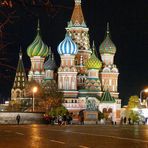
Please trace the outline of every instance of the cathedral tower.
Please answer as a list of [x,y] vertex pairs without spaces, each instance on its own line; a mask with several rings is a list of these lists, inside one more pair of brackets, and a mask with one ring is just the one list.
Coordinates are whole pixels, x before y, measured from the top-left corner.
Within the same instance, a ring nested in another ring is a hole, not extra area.
[[51,92],[53,92],[57,91],[58,87],[55,79],[54,78],[54,72],[57,68],[54,58],[54,56],[52,52],[51,53],[51,48],[49,48],[49,52],[48,59],[45,61],[44,66],[45,72],[45,76],[42,82],[42,87],[44,90],[45,96],[51,95]]
[[101,70],[102,65],[101,61],[96,57],[95,52],[95,46],[93,41],[93,45],[92,49],[93,51],[91,57],[87,60],[85,64],[87,69],[88,69],[87,71],[88,75],[86,80],[85,83],[85,89],[86,89],[90,91],[99,91],[97,92],[101,91],[101,85],[98,73],[99,73],[100,68]]
[[[81,0],[75,0],[75,4],[71,19],[66,29],[68,33],[72,38],[75,43],[77,44],[78,48],[78,53],[75,58],[75,62],[78,72],[78,88],[84,88],[84,82],[86,77],[85,76],[86,72],[85,63],[90,57],[91,53],[89,40],[89,36],[88,32],[89,30],[86,25],[85,22],[81,6]],[[84,60],[81,60],[82,59]]]
[[32,79],[36,80],[37,82],[41,83],[42,79],[43,79],[45,74],[44,70],[44,66],[43,66],[45,58],[48,54],[48,49],[47,45],[43,43],[42,39],[41,39],[39,31],[40,31],[39,23],[38,21],[37,33],[36,37],[32,43],[31,43],[27,49],[27,53],[31,60],[31,68],[28,75],[28,80],[30,81]]
[[25,71],[22,59],[22,51],[20,48],[19,59],[17,67],[16,74],[12,90],[11,91],[11,100],[20,99],[24,97],[25,91],[25,84],[27,80]]
[[61,64],[58,70],[58,86],[59,90],[60,90],[64,91],[65,95],[69,97],[69,96],[73,96],[77,95],[77,70],[75,66],[75,55],[76,55],[78,51],[77,52],[77,47],[73,40],[71,38],[68,34],[66,34],[65,38],[58,46],[58,50],[57,48],[59,55],[60,53],[61,60]]
[[108,22],[107,25],[107,29],[106,36],[104,40],[100,46],[99,51],[101,55],[101,58],[103,62],[103,67],[101,72],[100,75],[102,86],[102,91],[104,91],[108,90],[111,94],[113,97],[118,98],[119,93],[118,92],[117,87],[118,89],[118,77],[119,73],[117,68],[115,64],[114,63],[114,58],[116,51],[116,47],[112,41],[110,37],[109,24]]
[[53,53],[51,52],[51,48],[49,48],[49,55],[47,60],[44,64],[45,74],[45,79],[44,77],[45,82],[47,80],[53,80],[54,78],[54,71],[57,67],[55,62]]

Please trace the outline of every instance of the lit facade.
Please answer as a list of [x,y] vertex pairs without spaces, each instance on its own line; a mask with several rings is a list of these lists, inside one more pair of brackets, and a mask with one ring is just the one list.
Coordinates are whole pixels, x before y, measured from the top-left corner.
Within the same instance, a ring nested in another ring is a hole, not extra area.
[[24,67],[22,59],[22,51],[20,48],[19,57],[17,68],[15,77],[13,86],[11,90],[11,100],[15,100],[19,98],[24,98],[25,94],[25,85],[27,81],[26,73]]
[[[75,0],[75,4],[72,16],[66,28],[66,33],[64,40],[57,46],[57,50],[60,56],[61,60],[61,65],[57,70],[58,74],[58,78],[57,83],[59,91],[64,92],[64,97],[65,97],[63,105],[71,112],[77,115],[80,110],[86,109],[88,100],[94,104],[94,107],[102,112],[110,113],[114,121],[118,121],[120,117],[121,101],[119,98],[118,85],[118,78],[119,72],[117,67],[114,62],[114,58],[116,51],[116,47],[112,41],[110,35],[109,24],[107,25],[107,29],[105,38],[101,45],[100,44],[99,50],[101,57],[100,61],[96,54],[95,44],[90,48],[89,33],[88,33],[89,29],[86,24],[84,18],[81,6],[81,0]],[[54,81],[54,72],[56,68],[54,61],[54,59],[50,57],[51,52],[49,50],[46,44],[44,44],[40,36],[39,31],[39,26],[38,24],[37,35],[34,41],[28,46],[27,53],[30,58],[31,64],[31,68],[28,75],[28,81],[33,79],[40,83],[47,81]],[[45,58],[49,55],[49,59],[44,62]]]
[[37,34],[33,42],[29,45],[27,49],[27,53],[30,58],[31,64],[31,68],[28,75],[28,81],[30,81],[32,79],[36,80],[37,82],[41,83],[44,78],[45,74],[44,65],[44,61],[45,59],[48,55],[49,49],[48,51],[48,46],[45,44],[43,42],[40,36],[40,29],[39,22],[38,20]]

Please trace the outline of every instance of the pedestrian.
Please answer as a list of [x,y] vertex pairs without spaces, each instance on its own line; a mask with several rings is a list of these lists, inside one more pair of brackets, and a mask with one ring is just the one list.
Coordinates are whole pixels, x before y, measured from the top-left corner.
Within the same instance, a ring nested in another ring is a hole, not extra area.
[[84,125],[84,116],[80,116],[80,124],[83,125]]
[[123,122],[123,117],[121,117],[120,123],[122,126]]
[[124,124],[126,124],[126,117],[124,117]]
[[130,126],[131,124],[131,118],[129,116],[128,120]]
[[72,124],[73,117],[72,116],[72,112],[69,117],[69,124]]
[[63,118],[63,123],[62,124],[66,126],[67,122],[67,118],[66,114],[64,114],[62,120]]
[[83,110],[79,112],[79,117],[78,115],[80,123],[82,125],[84,125],[84,114]]
[[55,117],[53,116],[51,116],[50,124],[53,125],[54,125],[55,119]]
[[58,118],[58,125],[61,126],[62,124],[62,120],[63,120],[61,115],[59,115]]
[[111,122],[112,125],[114,125],[113,119]]
[[19,126],[20,120],[21,118],[19,114],[16,116],[17,125],[18,124]]

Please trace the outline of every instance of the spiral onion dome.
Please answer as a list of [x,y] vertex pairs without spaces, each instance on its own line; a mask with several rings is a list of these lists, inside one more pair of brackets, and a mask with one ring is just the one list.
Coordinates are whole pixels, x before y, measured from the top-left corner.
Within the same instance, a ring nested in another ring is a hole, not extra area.
[[116,52],[116,47],[112,41],[110,37],[109,24],[107,24],[107,30],[105,39],[101,44],[99,48],[100,55],[101,54],[107,53],[110,54],[115,54]]
[[55,62],[54,59],[50,58],[52,57],[50,55],[48,59],[44,64],[44,69],[47,70],[55,70],[57,67]]
[[102,63],[96,56],[94,50],[95,50],[93,46],[93,52],[90,58],[86,61],[85,65],[87,69],[100,69],[102,67]]
[[57,48],[59,54],[62,55],[67,54],[76,55],[78,51],[76,43],[74,42],[68,34],[67,35],[66,33],[65,38],[58,46],[58,50]]
[[28,56],[31,57],[37,56],[46,57],[48,56],[48,46],[45,44],[43,42],[40,36],[39,31],[40,30],[39,26],[39,22],[38,21],[37,35],[33,42],[28,46],[27,51]]

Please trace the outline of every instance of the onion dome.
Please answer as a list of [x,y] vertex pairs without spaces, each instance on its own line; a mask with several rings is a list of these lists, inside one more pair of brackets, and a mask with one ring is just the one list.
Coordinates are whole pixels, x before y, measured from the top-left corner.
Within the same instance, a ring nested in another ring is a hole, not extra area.
[[55,55],[51,54],[51,49],[49,47],[49,52],[50,50],[48,59],[44,64],[44,69],[47,70],[55,70],[57,68],[56,64],[54,60],[54,56]]
[[108,22],[107,24],[107,30],[105,39],[101,44],[99,48],[100,55],[101,54],[107,53],[110,54],[115,54],[116,52],[116,47],[112,41],[110,37],[109,24]]
[[78,51],[76,43],[74,42],[68,34],[67,35],[66,33],[65,38],[58,46],[58,50],[57,48],[59,54],[64,55],[62,54],[67,54],[76,55]]
[[48,54],[48,46],[45,44],[43,42],[40,36],[39,32],[40,30],[39,23],[38,21],[37,33],[36,37],[32,43],[28,46],[27,51],[28,56],[31,57],[37,56],[46,57]]
[[93,43],[93,48],[92,46],[93,50],[91,57],[86,61],[85,65],[87,69],[100,69],[102,66],[102,62],[96,57],[95,53],[95,49],[94,42]]

